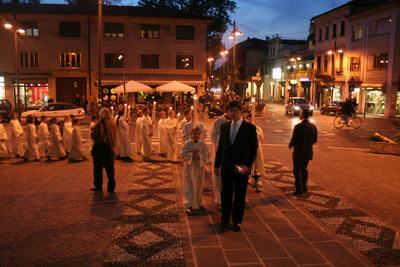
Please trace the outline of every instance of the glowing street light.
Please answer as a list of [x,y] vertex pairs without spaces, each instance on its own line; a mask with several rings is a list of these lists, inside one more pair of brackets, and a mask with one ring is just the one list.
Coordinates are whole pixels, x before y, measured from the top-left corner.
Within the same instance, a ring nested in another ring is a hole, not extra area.
[[3,25],[5,26],[4,27],[7,29],[12,29],[13,28],[12,24],[7,23]]

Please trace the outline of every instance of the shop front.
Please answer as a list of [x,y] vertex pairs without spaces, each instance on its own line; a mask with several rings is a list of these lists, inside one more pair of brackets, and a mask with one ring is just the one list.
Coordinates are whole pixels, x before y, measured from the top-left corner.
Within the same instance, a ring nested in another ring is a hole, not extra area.
[[48,103],[49,97],[49,89],[47,80],[43,80],[34,82],[25,82],[20,80],[19,84],[18,89],[16,84],[14,84],[15,96],[18,99],[18,94],[17,89],[19,92],[19,101],[22,108],[27,109],[37,109],[44,105]]
[[364,99],[365,99],[364,103],[365,103],[364,110],[366,114],[378,115],[382,115],[384,114],[385,104],[385,95],[381,88],[366,88],[364,91]]
[[398,91],[397,94],[396,109],[396,116],[400,116],[400,91]]
[[334,86],[336,87],[322,87],[320,91],[319,97],[319,101],[320,105],[326,104],[330,102],[337,101],[341,101],[341,88],[338,86]]

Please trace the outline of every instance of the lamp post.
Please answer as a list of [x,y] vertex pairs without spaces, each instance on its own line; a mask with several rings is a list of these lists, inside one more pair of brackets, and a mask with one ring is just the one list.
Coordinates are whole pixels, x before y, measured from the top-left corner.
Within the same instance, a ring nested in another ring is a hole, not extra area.
[[19,79],[19,72],[18,55],[19,51],[18,44],[18,34],[24,34],[25,30],[15,27],[11,24],[7,23],[3,25],[5,29],[13,31],[14,37],[14,42],[15,64],[14,68],[15,72],[15,80],[17,92],[15,92],[15,87],[14,90],[14,94],[15,106],[17,110],[19,115],[21,114],[20,105],[20,100]]
[[237,74],[236,49],[236,41],[239,36],[243,35],[243,33],[239,31],[238,27],[236,25],[236,21],[234,21],[233,29],[229,37],[230,41],[231,39],[233,43],[232,53],[233,77],[233,84],[236,85],[237,81]]
[[98,52],[98,56],[97,61],[98,59],[98,64],[97,69],[98,69],[97,73],[98,77],[98,98],[100,98],[102,103],[102,83],[101,75],[102,55],[102,36],[103,32],[102,17],[103,0],[98,0],[97,5],[98,3],[98,14],[97,39]]
[[209,67],[208,78],[209,83],[208,86],[210,90],[211,87],[211,83],[212,85],[211,81],[212,69],[212,64],[214,60],[215,59],[211,57],[210,56],[207,60],[209,64],[208,63]]
[[[223,82],[224,83],[225,83],[225,78],[224,65],[226,65],[227,68],[228,64],[224,63],[226,64],[223,64],[221,66],[221,79]],[[221,58],[224,58],[229,54],[228,50],[223,50],[225,51],[221,51],[220,54]],[[222,87],[224,88],[224,84],[223,85]]]
[[333,95],[335,87],[335,78],[336,58],[336,53],[341,54],[344,52],[343,49],[340,49],[336,50],[336,41],[335,43],[335,48],[331,50],[328,50],[327,54],[331,56],[332,58],[332,72],[331,70],[332,78],[331,97],[331,101],[333,101]]

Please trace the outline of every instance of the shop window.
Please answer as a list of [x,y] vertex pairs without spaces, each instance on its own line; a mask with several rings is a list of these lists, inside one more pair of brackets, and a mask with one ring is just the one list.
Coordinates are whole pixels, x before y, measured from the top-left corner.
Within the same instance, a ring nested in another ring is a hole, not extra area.
[[386,69],[388,64],[388,54],[386,53],[379,53],[374,56],[374,69],[380,69],[378,70],[385,69]]
[[160,37],[160,25],[158,24],[141,24],[140,27],[140,37],[144,39],[159,39]]
[[23,68],[38,68],[38,54],[36,53],[20,53],[20,67]]
[[80,68],[81,66],[81,53],[67,52],[65,53],[61,53],[60,56],[60,67],[63,68]]
[[377,35],[381,35],[390,33],[390,29],[392,20],[389,16],[389,18],[386,18],[378,20],[376,22],[375,34]]
[[124,24],[122,23],[104,23],[104,35],[105,37],[114,38],[123,38],[124,36]]
[[377,114],[382,114],[384,113],[385,103],[385,97],[384,93],[380,90],[367,90],[366,93],[366,101],[365,99],[366,107],[366,113]]
[[80,37],[80,22],[64,21],[63,21],[59,23],[59,33],[61,37]]
[[349,71],[360,71],[361,64],[360,59],[360,57],[349,57]]
[[363,37],[363,30],[361,26],[356,26],[358,27],[353,27],[352,32],[352,40],[354,41],[361,40]]
[[345,21],[341,21],[340,28],[340,36],[344,36],[345,34]]
[[159,67],[159,55],[155,54],[142,54],[141,57],[141,68],[145,68],[158,69]]
[[20,28],[24,30],[26,32],[20,33],[19,32],[20,36],[36,37],[39,36],[39,32],[38,25],[37,21],[20,21],[22,22],[18,22]]
[[176,39],[179,40],[194,40],[195,38],[195,27],[190,25],[177,25],[176,28]]
[[400,93],[398,90],[397,95],[396,110],[396,115],[399,116],[400,116]]
[[326,26],[325,35],[325,40],[329,40],[329,26],[330,25]]
[[337,34],[337,24],[335,24],[337,23],[333,24],[332,31],[332,38],[336,38]]
[[322,28],[319,28],[318,41],[318,42],[322,42]]
[[3,76],[0,76],[0,99],[5,99],[5,80]]
[[176,68],[179,69],[193,69],[193,60],[194,62],[193,56],[189,56],[179,55],[177,56],[176,57]]
[[124,66],[124,58],[123,54],[113,53],[112,54],[108,53],[106,54],[105,55],[105,67],[108,68],[123,68]]

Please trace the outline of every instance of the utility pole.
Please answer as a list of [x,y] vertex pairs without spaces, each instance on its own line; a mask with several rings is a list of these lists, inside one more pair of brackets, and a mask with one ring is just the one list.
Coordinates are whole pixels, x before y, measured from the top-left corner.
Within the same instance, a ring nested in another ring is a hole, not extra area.
[[98,0],[98,23],[97,30],[98,28],[97,37],[98,56],[97,60],[98,64],[97,76],[98,84],[97,83],[98,89],[98,98],[102,100],[102,79],[101,81],[102,76],[101,72],[102,60],[102,37],[103,29],[102,16],[103,0]]

